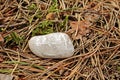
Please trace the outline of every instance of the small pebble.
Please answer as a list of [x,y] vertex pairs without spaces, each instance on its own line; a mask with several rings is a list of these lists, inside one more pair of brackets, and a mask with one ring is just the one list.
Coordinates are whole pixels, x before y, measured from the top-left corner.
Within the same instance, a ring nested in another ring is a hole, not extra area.
[[74,53],[74,47],[71,40],[68,35],[64,33],[59,32],[57,33],[53,33],[45,35],[35,36],[30,39],[28,43],[29,45],[30,50],[36,55],[43,58],[66,58],[72,56]]

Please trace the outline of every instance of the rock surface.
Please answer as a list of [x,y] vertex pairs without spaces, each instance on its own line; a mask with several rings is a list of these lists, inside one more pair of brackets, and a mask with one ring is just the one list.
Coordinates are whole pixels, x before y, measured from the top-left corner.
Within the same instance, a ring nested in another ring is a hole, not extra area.
[[13,76],[11,75],[4,74],[0,74],[0,80],[13,80]]
[[74,47],[72,43],[72,42],[67,34],[63,33],[59,33],[61,32],[57,33],[53,33],[45,35],[35,36],[30,39],[28,43],[29,45],[30,50],[35,54],[40,57],[45,58],[66,58],[72,56],[74,53]]

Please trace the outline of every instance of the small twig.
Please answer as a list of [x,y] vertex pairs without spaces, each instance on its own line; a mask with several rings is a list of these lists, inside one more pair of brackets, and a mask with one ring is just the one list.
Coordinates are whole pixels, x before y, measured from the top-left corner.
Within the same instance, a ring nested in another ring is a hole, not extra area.
[[[16,27],[21,25],[26,24],[26,21],[24,21],[22,22],[9,25],[9,27]],[[1,28],[8,26],[6,25],[0,25]]]

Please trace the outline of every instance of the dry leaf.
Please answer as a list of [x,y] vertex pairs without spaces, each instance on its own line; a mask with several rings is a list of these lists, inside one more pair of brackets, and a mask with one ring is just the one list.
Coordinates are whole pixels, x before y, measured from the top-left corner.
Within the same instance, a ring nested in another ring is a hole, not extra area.
[[4,39],[0,33],[0,42],[4,42]]
[[56,16],[56,14],[51,12],[52,13],[48,13],[46,16],[46,19],[49,20],[54,20]]
[[92,22],[94,22],[98,21],[98,20],[100,17],[100,15],[93,13],[86,13],[85,15],[84,13],[85,20]]
[[49,4],[42,1],[40,1],[39,6],[41,10],[46,10]]
[[70,23],[71,29],[67,31],[69,32],[66,33],[71,34],[73,39],[79,39],[83,36],[86,36],[90,31],[89,26],[90,28],[91,23],[88,21],[71,21]]

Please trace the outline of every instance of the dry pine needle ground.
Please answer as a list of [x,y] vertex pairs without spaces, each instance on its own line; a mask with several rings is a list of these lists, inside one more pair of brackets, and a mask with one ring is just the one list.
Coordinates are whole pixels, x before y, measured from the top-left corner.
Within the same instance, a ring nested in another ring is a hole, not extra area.
[[[120,0],[0,0],[0,73],[9,74],[14,75],[14,80],[119,80],[120,78]],[[68,34],[71,38],[73,42],[75,49],[75,53],[72,57],[65,59],[43,59],[36,56],[29,50],[27,42],[32,36],[52,33],[55,32],[64,32]],[[81,22],[85,22],[85,26],[83,23]]]

